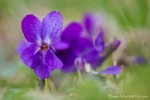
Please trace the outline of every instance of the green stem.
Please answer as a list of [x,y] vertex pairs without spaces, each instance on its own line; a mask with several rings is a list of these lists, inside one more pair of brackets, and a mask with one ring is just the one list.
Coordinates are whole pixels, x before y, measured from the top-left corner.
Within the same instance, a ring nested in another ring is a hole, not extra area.
[[127,72],[127,68],[123,68],[123,85],[127,84],[126,83],[126,79],[127,75],[126,77]]
[[45,79],[45,88],[46,92],[50,93],[50,89],[48,79]]
[[117,79],[115,73],[113,76],[114,83],[116,84],[117,83]]
[[79,79],[79,81],[80,83],[82,79],[82,75],[80,70],[78,68],[77,71]]
[[126,83],[126,71],[124,71],[123,74],[123,85],[127,84]]

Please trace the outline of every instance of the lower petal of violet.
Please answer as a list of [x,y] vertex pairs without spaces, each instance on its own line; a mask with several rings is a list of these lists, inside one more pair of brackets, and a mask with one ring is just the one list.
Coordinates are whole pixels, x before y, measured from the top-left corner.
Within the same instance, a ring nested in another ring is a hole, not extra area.
[[50,67],[42,62],[40,64],[33,69],[35,73],[38,77],[42,79],[47,78],[49,78],[49,76],[52,70]]
[[35,73],[38,77],[44,79],[45,78],[49,78],[50,73],[52,70],[52,68],[48,65],[44,63],[43,59],[45,54],[41,51],[38,51],[35,55],[33,59],[32,66]]
[[121,68],[118,66],[110,66],[108,67],[102,71],[98,73],[101,74],[120,74],[121,72]]
[[21,54],[20,58],[24,64],[31,68],[32,69],[33,68],[32,65],[33,60],[34,56],[38,49],[38,45],[34,44],[31,44],[30,46],[23,50],[23,52]]
[[46,52],[44,59],[44,63],[45,63],[50,67],[52,68],[50,69],[57,69],[62,68],[63,64],[61,60],[57,57],[51,49],[48,49]]

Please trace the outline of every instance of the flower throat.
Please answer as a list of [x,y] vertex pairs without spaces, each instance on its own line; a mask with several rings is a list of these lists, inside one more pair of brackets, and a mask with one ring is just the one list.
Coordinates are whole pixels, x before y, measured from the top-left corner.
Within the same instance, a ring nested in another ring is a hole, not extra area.
[[45,52],[48,48],[49,47],[45,44],[42,44],[41,46],[41,50]]

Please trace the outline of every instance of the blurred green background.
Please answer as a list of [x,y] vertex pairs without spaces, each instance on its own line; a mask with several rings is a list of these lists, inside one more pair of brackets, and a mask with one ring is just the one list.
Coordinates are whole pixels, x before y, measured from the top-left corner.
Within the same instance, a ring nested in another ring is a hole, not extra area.
[[[149,61],[150,55],[149,50],[150,52],[150,0],[0,0],[0,99],[7,100],[27,100],[60,100],[64,99],[71,100],[101,100],[99,99],[107,100],[115,99],[108,96],[109,95],[120,95],[120,93],[126,95],[141,95],[139,96],[148,95],[148,98],[138,98],[138,100],[143,100],[145,99],[150,100],[150,65],[148,63],[143,65],[137,65],[136,67],[132,67],[132,65],[129,65],[128,71],[125,79],[126,83],[122,85],[123,79],[120,74],[121,80],[117,85],[111,84],[112,79],[108,77],[108,81],[109,84],[103,83],[103,81],[96,78],[94,81],[88,77],[85,77],[82,82],[77,82],[77,74],[66,75],[60,71],[56,71],[52,72],[51,78],[54,82],[57,88],[50,94],[44,94],[38,87],[38,81],[36,77],[33,72],[20,61],[19,56],[15,51],[18,44],[24,37],[21,30],[20,26],[22,18],[27,14],[33,14],[41,20],[46,14],[53,10],[60,11],[64,19],[64,28],[69,22],[74,21],[82,22],[83,15],[87,12],[97,13],[101,15],[105,20],[104,26],[107,31],[109,37],[112,36],[116,36],[122,40],[121,48],[120,51],[118,50],[119,53],[115,52],[116,57],[120,53],[124,52],[122,49],[127,48],[127,52],[131,54],[144,56]],[[128,100],[129,98],[122,97],[120,98],[114,98],[122,100]],[[105,65],[110,65],[110,61],[106,61]],[[133,100],[137,100],[137,98],[132,98]],[[107,86],[109,88],[103,88]]]

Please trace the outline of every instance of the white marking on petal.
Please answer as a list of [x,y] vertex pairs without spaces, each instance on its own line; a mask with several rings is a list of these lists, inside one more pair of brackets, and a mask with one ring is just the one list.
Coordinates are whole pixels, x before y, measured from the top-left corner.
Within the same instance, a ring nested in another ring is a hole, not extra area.
[[52,44],[51,43],[51,41],[49,37],[47,35],[44,40],[44,44],[45,43],[48,45]]
[[35,52],[36,54],[40,49],[39,45],[37,49]]
[[40,45],[42,44],[42,40],[38,35],[37,40],[37,44]]

